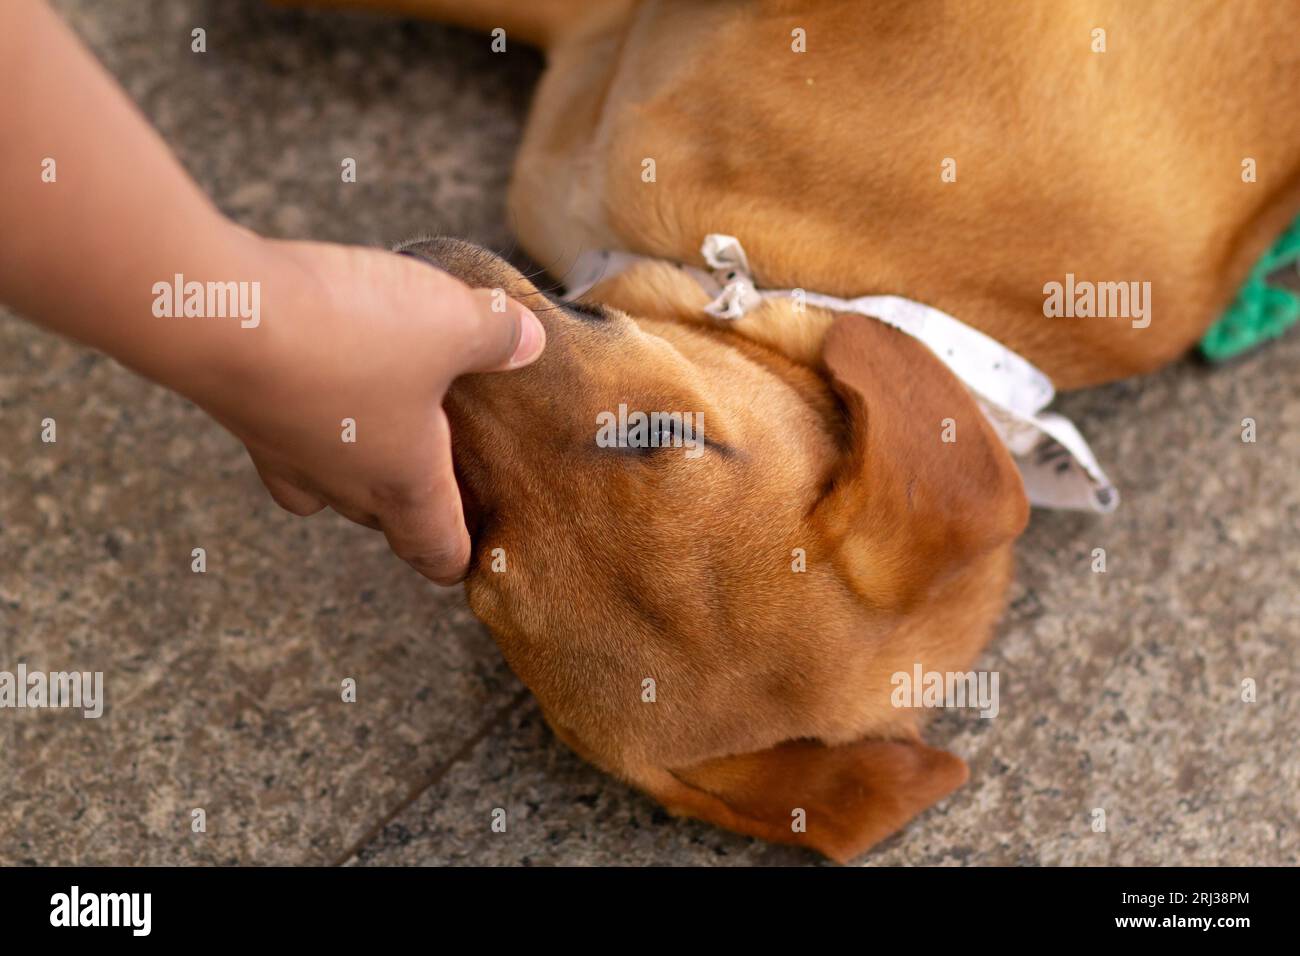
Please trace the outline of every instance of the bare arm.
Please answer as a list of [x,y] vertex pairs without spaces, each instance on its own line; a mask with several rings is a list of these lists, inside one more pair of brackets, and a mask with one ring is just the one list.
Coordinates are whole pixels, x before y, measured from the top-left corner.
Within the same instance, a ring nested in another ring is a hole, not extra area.
[[[491,298],[419,263],[374,249],[265,240],[233,224],[212,206],[108,74],[41,0],[3,0],[0,11],[0,300],[35,322],[98,349],[200,404],[244,442],[272,496],[289,510],[306,515],[328,504],[349,517],[384,531],[395,551],[431,578],[448,583],[463,572],[469,549],[451,466],[448,426],[440,404],[450,380],[465,372],[516,367],[538,356],[545,336],[535,317],[513,302],[504,313],[490,309]],[[234,283],[257,291],[257,322],[236,315],[189,317],[176,299],[160,308],[159,285],[172,286],[179,274],[185,283]],[[343,417],[357,421],[357,442],[349,446],[339,437]]]

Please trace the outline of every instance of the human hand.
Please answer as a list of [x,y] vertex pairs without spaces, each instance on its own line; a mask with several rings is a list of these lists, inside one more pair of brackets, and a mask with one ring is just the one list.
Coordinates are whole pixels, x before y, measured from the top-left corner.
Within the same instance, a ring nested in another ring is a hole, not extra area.
[[327,506],[356,522],[383,531],[393,551],[430,579],[444,585],[461,579],[467,569],[470,545],[452,465],[449,425],[440,403],[454,378],[464,373],[514,369],[535,360],[545,346],[545,332],[533,314],[498,291],[472,290],[449,275],[410,258],[373,249],[317,243],[253,239],[269,264],[259,328],[234,330],[226,339],[239,342],[234,356],[174,387],[188,394],[237,436],[245,445],[266,487],[282,508],[307,516]]
[[[231,224],[197,188],[127,97],[45,3],[4,1],[0,10],[0,151],[0,221],[11,227],[0,230],[0,301],[45,327],[100,350],[147,377],[190,397],[243,440],[272,496],[291,512],[308,515],[328,505],[355,521],[383,530],[395,551],[436,582],[454,582],[466,569],[469,543],[452,468],[449,428],[440,403],[451,381],[461,373],[514,367],[532,361],[544,347],[543,327],[523,307],[487,290],[475,291],[424,263],[375,249],[265,240]],[[262,308],[254,322],[159,308],[155,296],[183,278],[206,285],[257,288]],[[46,181],[36,157],[57,157],[62,175]],[[354,422],[354,441],[348,441],[343,419]]]

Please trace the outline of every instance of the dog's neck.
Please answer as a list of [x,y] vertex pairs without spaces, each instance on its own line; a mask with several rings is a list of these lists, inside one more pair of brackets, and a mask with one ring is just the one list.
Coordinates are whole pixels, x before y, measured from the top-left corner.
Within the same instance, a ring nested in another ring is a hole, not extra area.
[[[995,283],[984,285],[938,274],[935,261],[900,267],[881,256],[879,266],[850,248],[842,260],[828,257],[824,248],[811,255],[804,243],[786,243],[754,231],[755,242],[745,239],[758,289],[796,290],[812,305],[837,310],[834,300],[897,297],[928,306],[991,338],[1043,371],[1059,390],[1069,390],[1137,374],[1173,358],[1191,344],[1189,339],[1174,340],[1153,335],[1145,348],[1126,353],[1123,346],[1150,324],[1152,281],[1112,284],[1111,295],[1122,293],[1126,308],[1121,314],[1108,315],[1105,291],[1098,295],[1098,284],[1066,272],[1055,284],[1034,285],[1032,295],[1013,296]],[[656,260],[671,264],[708,293],[703,307],[693,283],[669,283],[674,300],[641,304],[643,314],[713,311],[713,316],[736,318],[739,313],[722,314],[736,302],[718,302],[719,289],[701,278],[713,272],[697,248],[686,249],[684,242],[674,244],[678,251],[666,254],[651,252],[640,239],[605,250],[587,250],[565,276],[566,283],[592,284],[639,261]]]

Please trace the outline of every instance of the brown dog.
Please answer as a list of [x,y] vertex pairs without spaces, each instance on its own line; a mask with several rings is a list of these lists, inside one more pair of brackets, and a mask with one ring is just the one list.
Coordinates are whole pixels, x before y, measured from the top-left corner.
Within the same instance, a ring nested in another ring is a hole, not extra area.
[[[549,60],[519,158],[510,200],[525,249],[561,277],[581,250],[619,248],[654,258],[596,286],[580,306],[551,307],[528,279],[487,251],[448,239],[408,248],[475,286],[501,288],[540,311],[550,342],[543,360],[512,375],[462,379],[449,395],[456,457],[476,535],[468,598],[562,739],[593,763],[645,790],[671,810],[774,841],[807,844],[840,861],[856,855],[964,782],[965,763],[920,741],[918,710],[891,705],[891,674],[966,671],[987,640],[1001,610],[1028,505],[1014,462],[965,387],[926,346],[872,319],[773,299],[728,325],[702,314],[709,295],[674,263],[698,263],[701,238],[716,231],[741,237],[761,284],[842,296],[891,292],[941,308],[1026,357],[1067,389],[1150,371],[1187,351],[1231,297],[1248,268],[1300,208],[1300,114],[1266,107],[1300,84],[1295,8],[1275,1],[1033,4],[985,0],[857,3],[378,0],[371,5],[441,18],[544,46]],[[708,446],[693,460],[671,448],[599,448],[598,417],[619,406],[703,413]],[[1070,274],[1096,281],[1149,281],[1153,321],[1045,318],[1044,285]],[[942,421],[955,422],[958,441],[940,441]]]

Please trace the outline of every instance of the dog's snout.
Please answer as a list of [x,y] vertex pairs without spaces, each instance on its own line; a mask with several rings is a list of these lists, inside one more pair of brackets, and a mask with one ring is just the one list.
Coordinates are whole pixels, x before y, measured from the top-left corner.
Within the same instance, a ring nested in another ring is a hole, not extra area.
[[423,261],[450,274],[473,288],[501,288],[514,298],[536,293],[535,288],[518,270],[488,249],[470,242],[449,237],[434,237],[408,241],[396,245],[394,251]]

